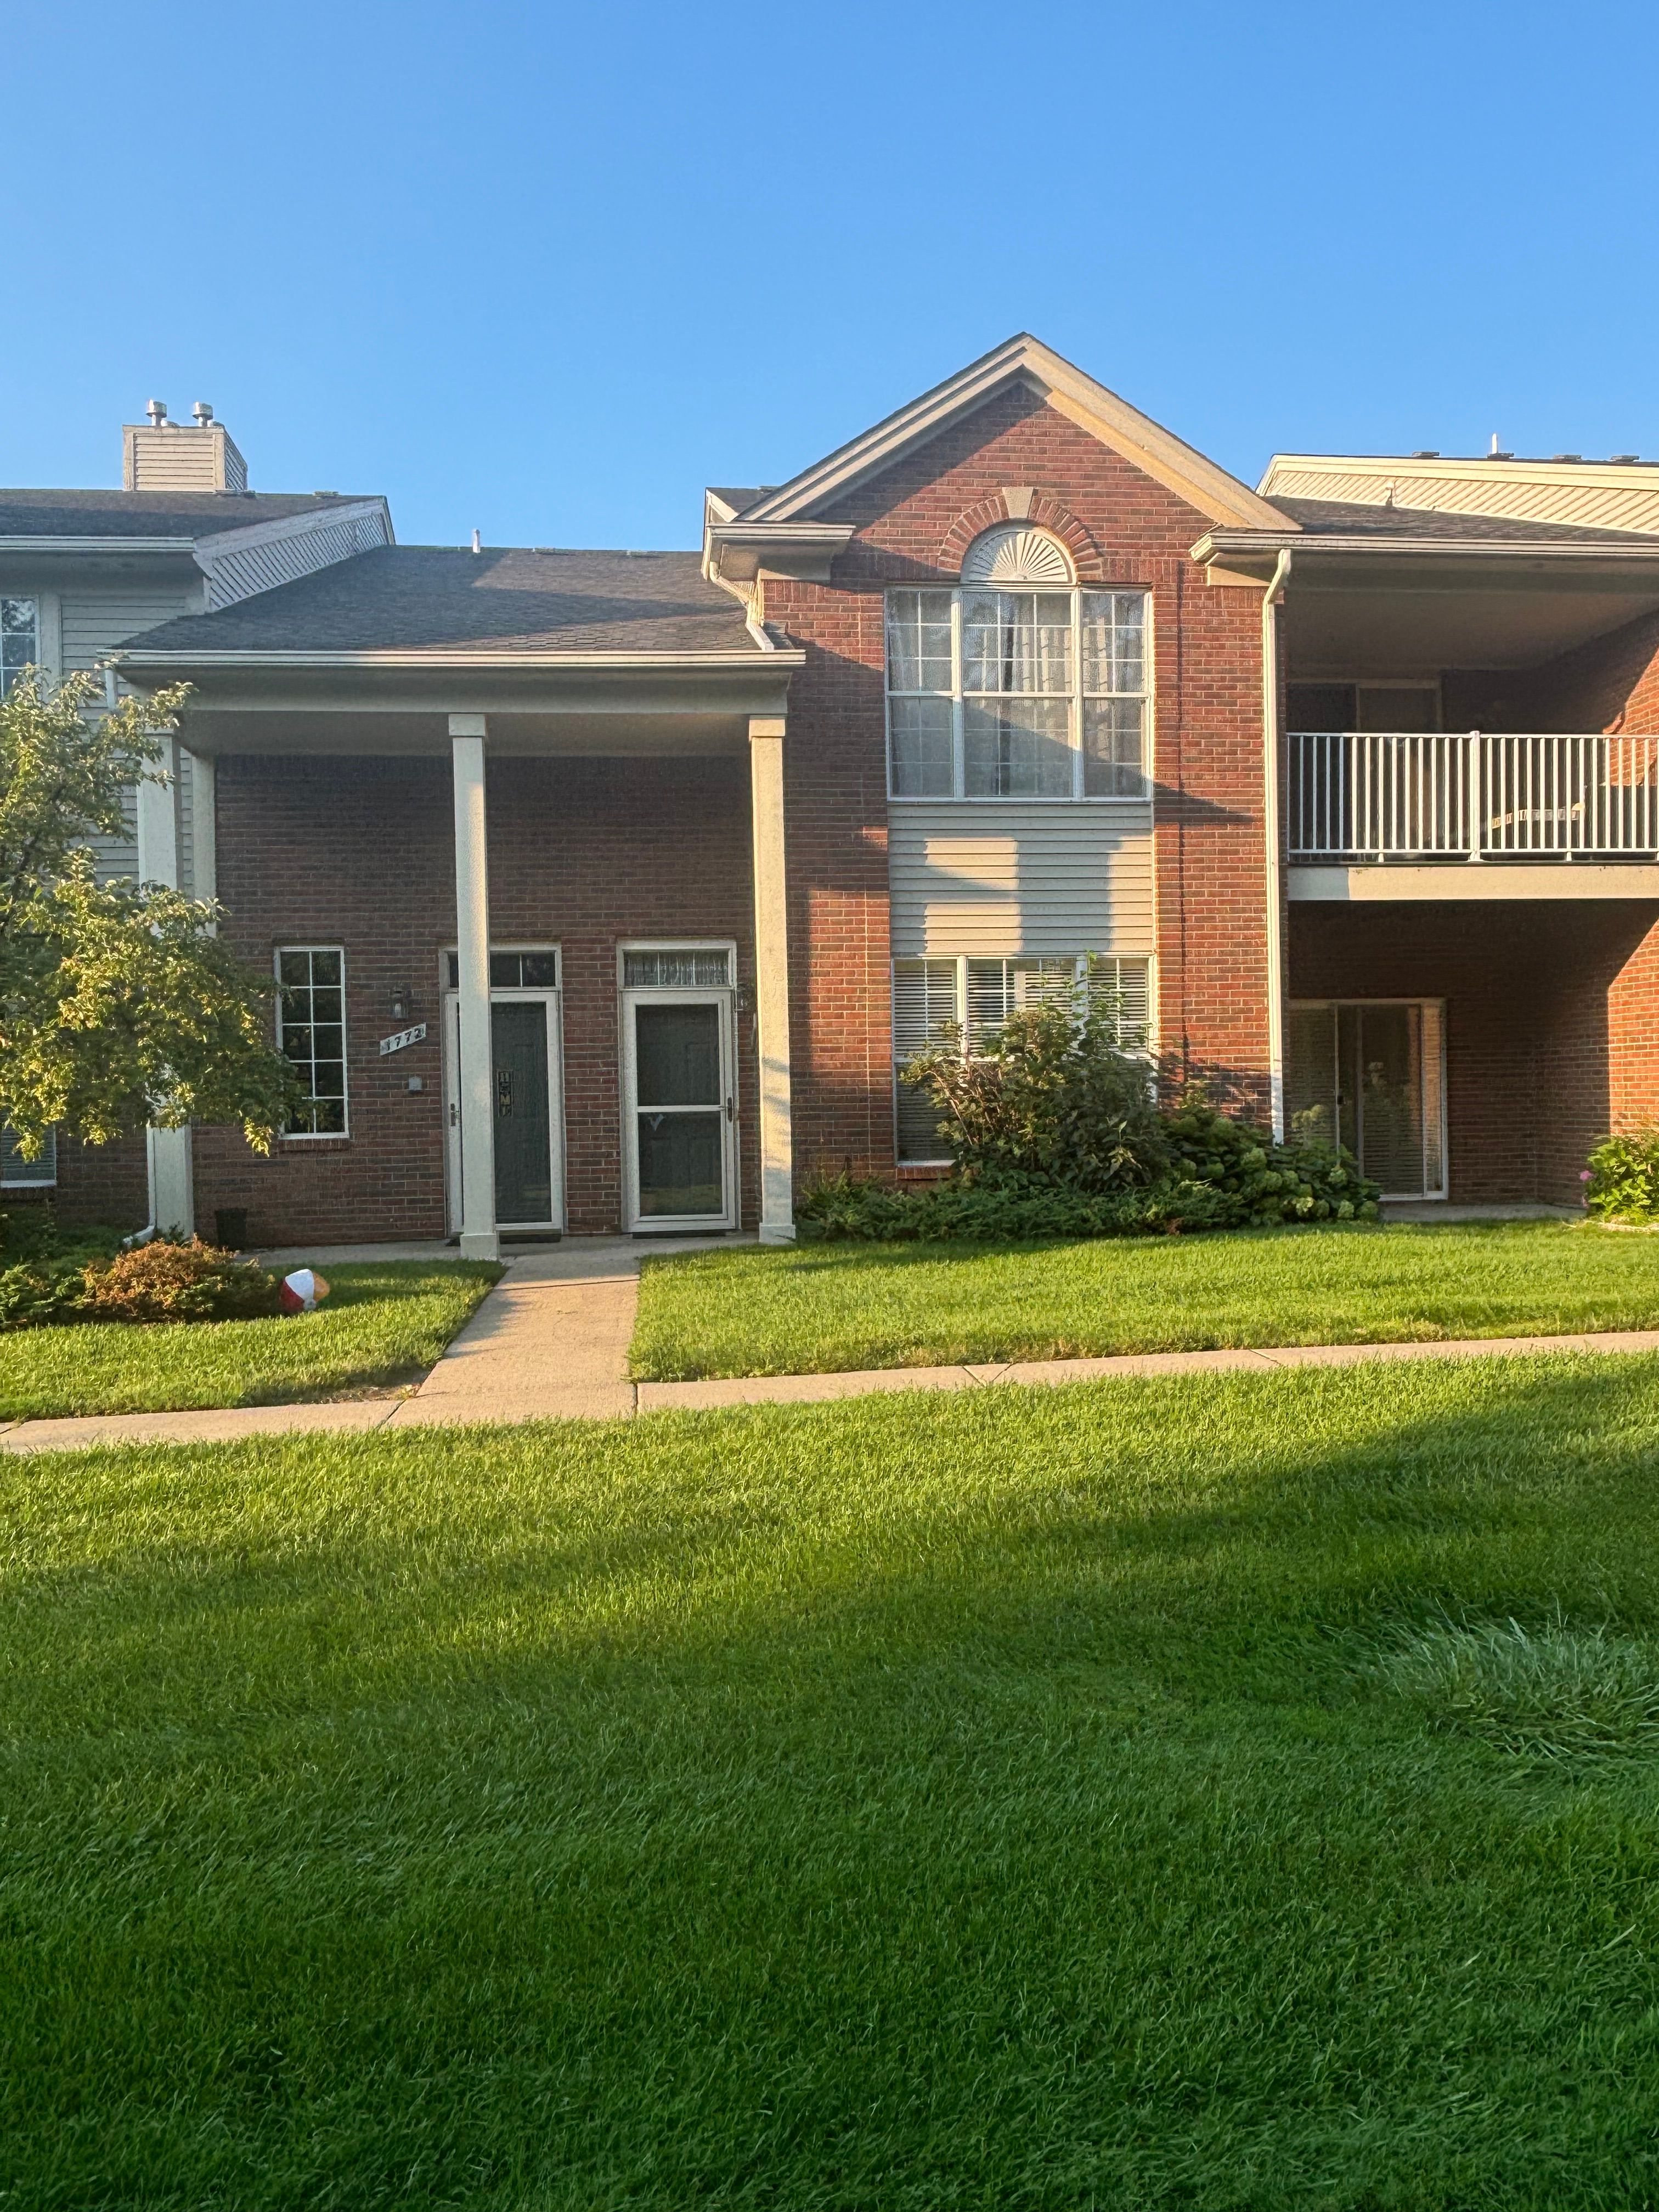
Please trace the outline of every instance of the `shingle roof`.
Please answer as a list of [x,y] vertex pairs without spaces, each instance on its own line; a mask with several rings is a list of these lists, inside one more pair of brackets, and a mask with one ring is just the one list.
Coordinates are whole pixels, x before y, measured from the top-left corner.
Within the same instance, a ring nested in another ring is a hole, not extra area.
[[739,602],[704,578],[696,553],[460,549],[384,546],[210,615],[179,618],[129,641],[129,649],[140,651],[359,652],[422,649],[647,653],[759,652]]
[[1651,533],[1599,529],[1546,521],[1453,511],[1421,509],[1274,494],[1272,504],[1300,526],[1306,535],[1470,541],[1485,540],[1498,543],[1578,544],[1654,547],[1656,539]]
[[344,504],[373,495],[308,493],[265,494],[212,492],[0,489],[0,538],[27,537],[173,538],[192,541],[220,532]]

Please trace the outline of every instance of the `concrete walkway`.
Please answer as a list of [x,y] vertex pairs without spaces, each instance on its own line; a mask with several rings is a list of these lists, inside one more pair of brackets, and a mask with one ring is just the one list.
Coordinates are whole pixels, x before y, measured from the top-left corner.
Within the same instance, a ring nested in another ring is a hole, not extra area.
[[[544,1419],[615,1419],[655,1412],[839,1400],[878,1392],[942,1390],[1239,1370],[1264,1371],[1427,1359],[1486,1358],[1547,1352],[1646,1353],[1659,1352],[1659,1331],[1401,1343],[1212,1350],[1020,1363],[897,1368],[854,1372],[635,1384],[626,1378],[627,1355],[635,1325],[641,1259],[653,1249],[681,1251],[732,1244],[737,1239],[679,1241],[665,1249],[624,1238],[592,1237],[508,1255],[505,1276],[413,1393],[337,1401],[234,1409],[29,1419],[0,1426],[0,1450],[15,1453],[104,1445],[229,1441],[285,1432],[353,1431]],[[344,1250],[299,1255],[325,1270],[346,1257]]]

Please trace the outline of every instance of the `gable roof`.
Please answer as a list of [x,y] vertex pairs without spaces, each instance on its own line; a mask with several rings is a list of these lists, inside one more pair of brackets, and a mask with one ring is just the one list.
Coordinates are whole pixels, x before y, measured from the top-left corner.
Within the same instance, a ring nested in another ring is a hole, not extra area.
[[295,657],[392,653],[489,659],[519,654],[738,655],[761,662],[769,651],[750,630],[741,605],[703,577],[696,553],[462,549],[385,546],[210,614],[178,618],[129,641],[121,655],[138,665],[189,664],[199,654]]
[[1024,386],[1150,477],[1172,490],[1213,523],[1248,527],[1286,527],[1283,511],[1027,333],[1014,337],[739,512],[745,524],[775,524],[803,520],[1009,388]]
[[254,525],[366,503],[383,504],[374,495],[329,493],[286,494],[42,489],[0,489],[0,541],[37,540],[161,541],[183,548],[218,534],[246,529]]

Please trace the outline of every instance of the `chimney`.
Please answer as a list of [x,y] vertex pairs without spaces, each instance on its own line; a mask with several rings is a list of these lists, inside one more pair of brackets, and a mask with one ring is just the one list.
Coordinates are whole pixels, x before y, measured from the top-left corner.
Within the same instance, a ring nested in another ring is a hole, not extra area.
[[127,490],[245,492],[247,488],[246,466],[242,455],[208,403],[198,400],[192,410],[194,422],[187,425],[169,421],[166,402],[152,398],[147,404],[147,423],[123,425],[124,486]]

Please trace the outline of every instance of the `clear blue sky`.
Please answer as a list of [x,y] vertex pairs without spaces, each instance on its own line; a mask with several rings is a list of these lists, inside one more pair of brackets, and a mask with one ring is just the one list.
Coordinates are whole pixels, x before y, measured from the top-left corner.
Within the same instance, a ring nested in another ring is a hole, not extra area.
[[774,8],[283,1],[174,8],[45,1],[7,11],[3,138],[9,313],[0,356],[0,482],[72,485],[118,482],[118,426],[158,394],[180,418],[205,397],[239,439],[257,488],[385,490],[403,540],[652,546],[696,543],[702,484],[787,476],[1016,330],[1025,327],[1248,479],[1275,448],[1482,451],[1494,428],[1518,452],[1659,453],[1659,202],[1650,121],[1659,28],[1653,5],[1246,4],[866,4]]

